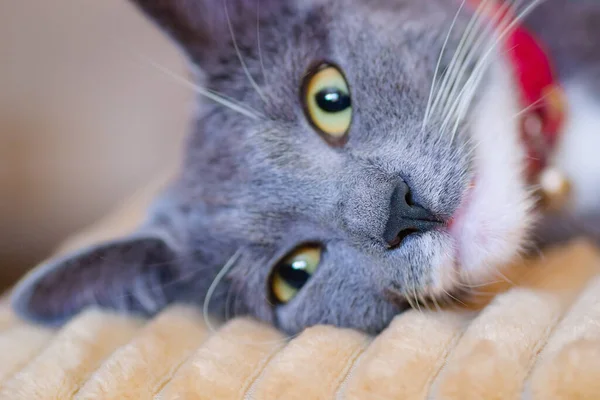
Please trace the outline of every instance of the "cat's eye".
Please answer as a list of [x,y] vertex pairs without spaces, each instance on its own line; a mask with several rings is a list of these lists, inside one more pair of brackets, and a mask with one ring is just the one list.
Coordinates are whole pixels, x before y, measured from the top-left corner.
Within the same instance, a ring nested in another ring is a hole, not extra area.
[[308,281],[315,272],[319,265],[321,260],[322,248],[317,245],[307,245],[296,249],[288,255],[276,265],[271,278],[271,290],[272,296],[277,303],[284,304],[294,298],[299,291]]
[[352,121],[352,103],[349,88],[346,80],[339,68],[330,64],[322,64],[305,78],[302,91],[303,101],[306,117],[316,130],[331,144],[338,145],[344,142]]

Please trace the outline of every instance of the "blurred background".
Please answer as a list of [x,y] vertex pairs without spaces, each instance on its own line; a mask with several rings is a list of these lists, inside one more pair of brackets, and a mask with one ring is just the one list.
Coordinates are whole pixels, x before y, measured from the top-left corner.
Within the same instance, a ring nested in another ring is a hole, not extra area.
[[93,222],[176,159],[192,108],[192,93],[152,66],[149,59],[178,74],[186,75],[184,61],[176,49],[125,0],[0,0],[0,289],[7,286],[42,259],[66,236]]

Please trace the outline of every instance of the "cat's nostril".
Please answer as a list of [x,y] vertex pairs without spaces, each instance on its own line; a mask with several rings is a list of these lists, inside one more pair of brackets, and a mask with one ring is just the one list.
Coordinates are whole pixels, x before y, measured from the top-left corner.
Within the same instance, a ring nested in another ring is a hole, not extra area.
[[403,230],[399,232],[395,238],[390,242],[388,244],[388,249],[392,250],[400,246],[404,240],[405,239],[409,236],[413,234],[418,232],[418,230],[414,228],[409,228]]
[[387,244],[389,249],[393,249],[401,245],[404,240],[412,234],[423,233],[442,225],[442,221],[436,218],[435,215],[423,207],[415,203],[414,198],[410,189],[404,181],[399,181],[394,189],[390,200],[389,209],[389,214],[384,233],[383,238]]
[[407,190],[405,197],[405,202],[410,206],[414,206],[415,204],[414,199],[412,194],[412,190],[411,192],[409,188],[409,190]]

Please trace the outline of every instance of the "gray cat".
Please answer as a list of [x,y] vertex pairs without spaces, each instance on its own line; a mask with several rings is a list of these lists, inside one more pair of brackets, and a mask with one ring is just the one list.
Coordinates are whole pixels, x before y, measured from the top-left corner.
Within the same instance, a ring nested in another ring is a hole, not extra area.
[[498,269],[533,244],[559,240],[594,231],[600,177],[600,55],[600,2],[593,0],[516,1],[504,5],[545,43],[568,99],[569,111],[563,135],[550,162],[572,179],[572,201],[559,212],[544,215],[536,206],[535,186],[524,175],[528,158],[520,138],[519,116],[524,112],[504,47],[498,45],[509,26],[497,13],[455,0],[133,0],[138,6],[179,44],[195,68],[198,87],[214,101],[204,101],[192,127],[179,175],[155,202],[146,222],[131,236],[98,245],[44,265],[22,282],[13,296],[15,309],[24,317],[47,324],[60,324],[87,306],[95,305],[150,316],[172,302],[203,303],[206,311],[225,318],[248,313],[291,334],[313,324],[330,324],[377,333],[410,303],[447,300],[468,293],[470,287],[496,279]]

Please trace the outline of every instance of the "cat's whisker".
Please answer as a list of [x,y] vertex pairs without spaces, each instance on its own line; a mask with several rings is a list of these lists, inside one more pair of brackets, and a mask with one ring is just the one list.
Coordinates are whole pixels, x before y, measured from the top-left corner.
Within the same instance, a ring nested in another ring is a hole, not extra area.
[[423,293],[418,293],[417,296],[417,300],[419,304],[423,307],[425,311],[428,311],[428,306],[422,294]]
[[467,290],[477,294],[480,298],[490,297],[496,295],[494,290],[487,291],[483,290],[477,291],[471,288],[481,288],[490,287],[491,285],[495,285],[507,283],[511,286],[516,286],[516,284],[511,280],[503,274],[501,273],[499,268],[496,268],[491,271],[491,275],[495,275],[501,279],[493,281],[487,282],[483,282],[478,284],[472,283],[477,280],[472,279],[469,273],[467,273],[466,278],[467,283],[463,284],[464,286],[468,285]]
[[[452,107],[458,107],[465,103],[467,107],[470,102],[463,103],[459,101],[454,103],[448,103],[454,98],[458,101],[461,97],[455,95],[460,88],[460,82],[462,82],[470,66],[473,62],[479,50],[486,44],[493,40],[496,25],[503,27],[510,18],[509,13],[506,11],[515,6],[522,0],[518,0],[512,4],[508,1],[504,2],[484,25],[483,31],[479,34],[477,39],[472,44],[468,46],[468,50],[465,54],[462,64],[456,75],[455,80],[456,84],[452,85],[452,89],[448,95],[447,100],[441,114],[445,116],[443,124],[442,133],[453,116]],[[456,118],[451,140],[453,142],[457,127],[462,119]],[[476,91],[478,85],[474,84],[471,90]],[[472,37],[468,41],[473,42]],[[464,96],[468,99],[472,96]]]
[[456,301],[446,293],[444,293],[444,300],[446,304],[446,307],[450,307],[452,309],[456,309],[457,305]]
[[431,300],[433,303],[437,311],[437,312],[441,312],[442,310],[436,297],[437,296],[431,296]]
[[453,19],[449,29],[442,46],[436,65],[429,94],[423,121],[422,129],[424,130],[426,127],[428,122],[432,104],[434,91],[435,91],[436,83],[437,78],[441,64],[446,48],[455,25],[462,10],[467,0],[462,0],[462,1]]
[[442,310],[446,309],[447,305],[447,301],[445,299],[443,295],[436,295],[435,297],[436,301],[440,308]]
[[516,283],[509,278],[501,272],[499,268],[496,268],[494,272],[492,273],[498,276],[504,281],[512,286],[516,286]]
[[479,288],[484,288],[504,282],[503,280],[492,280],[494,281],[489,281],[478,283],[477,284],[460,282],[456,284],[456,286],[471,290],[473,290]]
[[476,152],[480,145],[480,143],[475,141],[475,139],[471,137],[470,137],[468,141],[466,143],[465,141],[465,146],[469,146],[469,148],[467,152],[466,150],[465,156],[470,157]]
[[421,303],[425,308],[428,312],[432,312],[432,310],[429,303],[425,298],[423,294],[419,294],[419,299]]
[[456,92],[459,88],[464,76],[477,54],[477,51],[489,41],[493,39],[496,24],[502,19],[506,19],[508,14],[505,12],[512,6],[511,1],[507,0],[489,17],[489,9],[494,5],[496,0],[485,0],[477,10],[478,17],[477,26],[464,36],[464,40],[462,49],[456,51],[461,53],[457,58],[455,65],[455,72],[449,75],[450,89],[441,103],[444,107],[441,111],[441,115],[446,116],[448,113],[449,102],[455,98]]
[[[455,114],[458,121],[462,120],[470,102],[474,94],[475,90],[483,76],[483,69],[489,65],[489,58],[493,51],[504,38],[516,25],[539,5],[545,0],[533,0],[523,11],[513,18],[511,16],[511,21],[497,36],[489,48],[480,59],[471,76],[467,81],[458,95],[455,101],[455,105],[461,104],[460,109]],[[450,108],[453,110],[454,106]]]
[[416,310],[416,307],[413,302],[410,296],[406,295],[405,298],[409,305],[411,309]]
[[458,58],[461,53],[466,41],[470,34],[475,29],[473,28],[483,20],[483,13],[480,12],[480,8],[484,6],[489,0],[484,0],[478,7],[469,22],[463,34],[456,50],[448,66],[435,98],[431,107],[430,114],[433,114],[437,110],[438,104],[445,97],[449,87],[452,82],[450,78],[453,74],[453,72],[458,61]]
[[[463,292],[467,293],[471,293],[476,292],[470,288],[466,287],[465,287],[464,283],[460,281],[460,280],[453,277],[448,277],[451,281],[452,285],[453,288],[457,288]],[[445,293],[446,293],[446,290],[442,289]]]
[[[515,284],[502,275],[502,277],[497,276],[498,279],[490,281],[485,282],[481,282],[477,279],[473,278],[471,272],[467,272],[466,277],[466,285],[470,285],[468,286],[473,287],[485,288],[483,287],[505,283],[509,282],[513,286]],[[491,271],[500,271],[496,268]],[[478,282],[480,283],[473,283]]]
[[[456,297],[450,294],[450,292],[443,287],[440,288],[443,293],[443,295],[438,299],[442,300],[446,300],[445,305],[450,300],[450,304],[457,303],[459,303],[466,307],[466,304]],[[460,288],[459,282],[455,279],[452,277],[448,277],[451,279],[453,288]],[[431,296],[434,298],[436,297]]]
[[[464,299],[468,301],[471,305],[474,300],[479,301],[481,300],[488,301],[493,298],[498,294],[498,290],[495,290],[492,286],[487,291],[485,287],[478,290],[467,287],[462,289],[465,294]],[[496,283],[503,283],[501,280]]]
[[236,40],[227,5],[227,0],[223,0],[223,4],[228,27],[231,35],[233,45],[241,65],[244,72],[253,88],[255,89],[257,93],[266,104],[267,101],[265,97],[260,88],[252,76],[242,56],[240,51]]
[[444,294],[439,296],[438,300],[441,304],[441,307],[444,309],[451,308],[455,305],[447,295]]
[[447,114],[443,124],[443,132],[452,119],[454,119],[454,125],[451,136],[451,143],[454,140],[457,130],[465,116],[473,98],[485,73],[485,69],[489,66],[489,62],[484,59],[478,63],[470,78],[466,81],[451,107],[447,110]]
[[536,107],[540,104],[546,99],[547,95],[548,94],[545,94],[541,96],[541,97],[531,104],[525,107],[518,112],[513,115],[513,119],[517,119]]
[[462,301],[457,298],[449,293],[449,292],[444,289],[442,289],[446,295],[454,301],[461,304],[462,305],[466,307],[467,307],[467,304],[466,304]]
[[[477,50],[489,40],[493,39],[494,33],[498,30],[498,26],[502,27],[504,23],[508,20],[510,16],[506,11],[513,7],[516,3],[523,0],[506,0],[494,10],[489,10],[496,4],[498,0],[486,0],[481,3],[481,7],[476,10],[479,15],[476,28],[472,29],[465,41],[465,46],[463,47],[461,56],[458,59],[462,61],[456,66],[461,68],[457,70],[452,80],[459,82],[470,64],[472,64],[473,58],[477,55]],[[456,92],[458,85],[452,85],[452,90],[445,99],[445,101],[451,100]]]
[[209,317],[209,309],[210,301],[218,285],[224,277],[238,261],[240,257],[242,252],[242,248],[239,248],[229,259],[222,268],[217,275],[209,287],[206,293],[203,305],[203,315],[204,321],[209,330],[213,333],[216,331]]
[[[537,243],[535,239],[531,238],[530,240],[526,240],[523,247],[525,248],[538,259],[544,263],[546,259],[546,254],[542,249],[539,243]],[[560,226],[566,227],[565,230],[568,231],[576,225],[572,220],[565,220],[557,223]]]
[[[474,72],[467,83],[464,86],[452,107],[448,110],[448,114],[445,122],[449,123],[454,114],[455,122],[452,132],[451,141],[453,141],[458,127],[465,116],[473,98],[479,87],[480,82],[483,78],[485,70],[489,64],[489,63],[484,64],[483,61],[481,64],[482,68],[478,71]],[[453,110],[456,106],[456,111]]]
[[[470,289],[470,285],[468,283],[464,283],[461,279],[454,277],[450,276],[448,277],[452,284],[452,287],[465,288]],[[467,272],[467,281],[469,281],[468,274]]]
[[200,86],[179,75],[159,64],[149,59],[145,60],[153,67],[166,75],[178,83],[193,90],[194,92],[245,116],[255,120],[259,120],[264,117],[260,116],[258,113],[246,106],[240,104],[234,100],[225,98],[225,96],[206,88]]
[[[479,145],[472,136],[468,136],[466,140],[459,146],[453,148],[453,151],[456,155],[468,158],[470,158],[477,149]],[[458,135],[467,133],[470,126],[468,122],[462,127],[462,129]],[[466,173],[469,171],[465,171],[465,175]]]
[[412,293],[415,303],[416,306],[419,312],[422,313],[421,306],[420,308],[419,300],[416,287],[413,287],[413,293]]
[[267,82],[265,69],[262,54],[261,46],[260,25],[260,0],[257,0],[257,43],[259,62],[260,64],[263,77],[263,81],[266,83]]
[[473,15],[461,37],[460,41],[450,62],[446,69],[444,79],[434,102],[433,108],[437,111],[440,105],[443,105],[447,100],[448,94],[454,85],[456,85],[455,76],[455,70],[463,58],[465,49],[469,49],[466,43],[469,43],[473,34],[477,32],[483,20],[483,13],[479,10],[486,5],[491,0],[484,0],[478,7]]
[[[470,84],[465,85],[464,89],[468,89],[463,96],[459,97],[460,100],[456,103],[459,108],[456,113],[455,121],[454,126],[452,130],[450,141],[451,145],[453,143],[457,132],[464,115],[471,102],[472,99],[483,76],[483,73],[476,75],[474,73],[473,77],[477,75],[477,79],[469,85]],[[451,109],[448,118],[442,126],[442,131],[445,131],[447,124],[451,119],[452,111]]]

